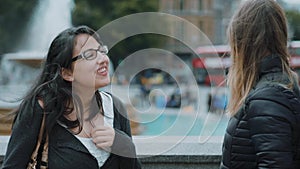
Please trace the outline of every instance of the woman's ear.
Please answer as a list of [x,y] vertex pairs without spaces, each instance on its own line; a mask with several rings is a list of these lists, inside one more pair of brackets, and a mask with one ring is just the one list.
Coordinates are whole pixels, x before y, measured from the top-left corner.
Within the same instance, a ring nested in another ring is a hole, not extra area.
[[73,75],[72,70],[64,68],[61,69],[61,74],[64,80],[71,82],[75,79],[74,78]]

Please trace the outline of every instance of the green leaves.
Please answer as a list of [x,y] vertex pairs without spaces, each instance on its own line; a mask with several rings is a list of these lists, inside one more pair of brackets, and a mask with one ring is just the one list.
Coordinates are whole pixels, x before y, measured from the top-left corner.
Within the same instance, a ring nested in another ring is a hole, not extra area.
[[291,11],[286,11],[286,16],[287,16],[290,28],[293,32],[293,35],[291,40],[300,40],[300,11],[298,10],[299,11],[293,10],[289,10]]

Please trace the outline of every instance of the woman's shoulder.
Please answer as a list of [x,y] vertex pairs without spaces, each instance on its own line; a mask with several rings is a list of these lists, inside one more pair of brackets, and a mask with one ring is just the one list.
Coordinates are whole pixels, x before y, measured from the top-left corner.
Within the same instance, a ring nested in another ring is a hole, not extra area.
[[272,82],[269,82],[265,83],[261,84],[263,85],[258,85],[254,87],[247,97],[246,100],[272,100],[277,101],[275,100],[284,101],[288,101],[291,99],[295,99],[299,100],[300,98],[298,94],[296,94],[294,90],[287,85],[282,83]]
[[27,112],[31,110],[36,112],[36,111],[40,112],[38,111],[43,111],[44,104],[43,103],[43,102],[38,99],[25,99],[27,100],[23,100],[19,106],[18,109],[19,114],[21,112]]
[[36,120],[34,119],[41,119],[43,113],[43,109],[39,103],[38,104],[38,100],[31,101],[29,100],[23,100],[18,108],[18,110],[16,110],[16,115],[14,121],[14,125],[17,123],[22,123],[26,124],[27,123],[33,123],[31,122]]
[[[299,114],[300,112],[300,100],[299,95],[295,94],[293,90],[283,85],[279,84],[272,83],[268,83],[262,87],[257,88],[250,93],[246,100],[246,106],[253,115],[257,114],[258,115],[267,115],[285,117],[294,114]],[[291,113],[286,113],[289,112]]]

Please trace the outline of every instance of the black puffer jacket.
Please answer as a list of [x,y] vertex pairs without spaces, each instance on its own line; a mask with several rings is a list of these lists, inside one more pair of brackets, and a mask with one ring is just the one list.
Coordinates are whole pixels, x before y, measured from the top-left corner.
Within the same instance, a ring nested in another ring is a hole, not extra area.
[[273,55],[265,58],[261,63],[259,72],[260,80],[249,94],[244,104],[236,114],[229,121],[224,139],[223,148],[222,160],[220,168],[225,169],[300,169],[300,146],[299,142],[300,130],[300,101],[299,90],[296,83],[293,90],[288,89],[285,84],[289,84],[286,75],[282,71],[280,58]]

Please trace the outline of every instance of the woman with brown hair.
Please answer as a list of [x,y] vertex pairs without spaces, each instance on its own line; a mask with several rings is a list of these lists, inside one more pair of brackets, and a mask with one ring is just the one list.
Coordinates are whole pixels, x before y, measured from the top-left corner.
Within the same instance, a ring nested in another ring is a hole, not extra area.
[[227,110],[231,117],[224,138],[222,160],[220,168],[225,169],[287,168],[292,169],[300,168],[300,147],[299,143],[300,131],[300,99],[299,90],[296,77],[289,66],[289,56],[287,48],[287,21],[283,9],[273,0],[249,0],[244,2],[235,14],[232,19],[228,29],[229,42],[231,47],[231,53],[232,65],[229,71],[228,78],[228,84],[230,88],[230,99]]

